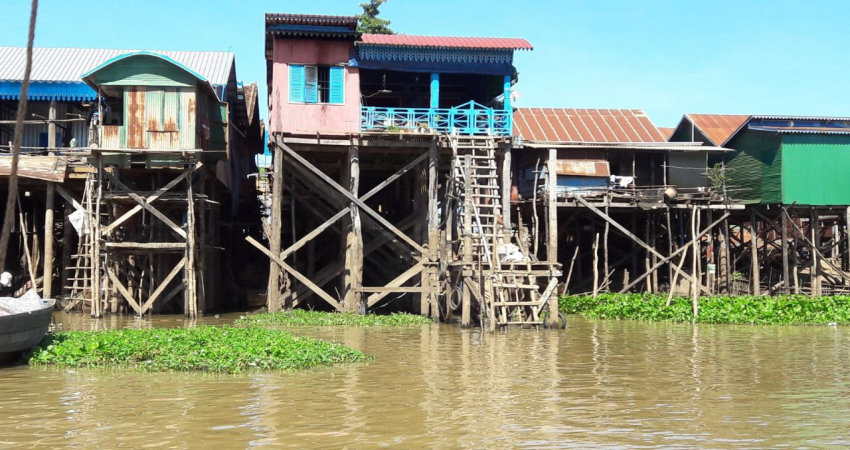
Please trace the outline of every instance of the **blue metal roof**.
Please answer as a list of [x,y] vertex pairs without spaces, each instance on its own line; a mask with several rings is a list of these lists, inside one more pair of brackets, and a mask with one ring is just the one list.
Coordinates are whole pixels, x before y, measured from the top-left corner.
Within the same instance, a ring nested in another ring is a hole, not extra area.
[[[62,82],[31,82],[28,88],[27,99],[36,101],[43,100],[76,101],[91,101],[96,99],[97,95],[93,89],[81,82],[72,83]],[[0,99],[5,100],[19,100],[22,86],[22,83],[18,81],[0,81]]]

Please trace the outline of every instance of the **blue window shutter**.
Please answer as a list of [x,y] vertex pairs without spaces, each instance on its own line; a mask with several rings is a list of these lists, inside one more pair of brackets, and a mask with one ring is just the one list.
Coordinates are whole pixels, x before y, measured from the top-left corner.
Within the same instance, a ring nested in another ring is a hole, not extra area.
[[330,88],[329,99],[329,103],[336,104],[344,104],[344,67],[338,66],[331,66],[330,69],[329,82]]
[[305,102],[305,91],[304,87],[305,75],[305,67],[301,65],[289,65],[289,83],[290,81],[289,94],[289,102]]
[[316,66],[304,66],[304,101],[307,103],[318,103],[318,71]]

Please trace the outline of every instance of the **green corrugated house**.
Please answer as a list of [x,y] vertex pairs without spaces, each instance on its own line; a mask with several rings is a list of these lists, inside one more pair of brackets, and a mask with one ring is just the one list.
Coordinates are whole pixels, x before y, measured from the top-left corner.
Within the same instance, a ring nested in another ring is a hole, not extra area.
[[[227,146],[228,110],[227,103],[219,101],[215,90],[208,80],[188,67],[162,54],[143,51],[123,54],[107,61],[82,76],[83,80],[105,99],[102,106],[103,116],[99,126],[98,140],[100,148],[146,150],[193,150],[216,151],[208,154],[202,153],[205,161],[226,157]],[[146,166],[151,167],[167,166],[176,161],[174,154],[158,155],[152,152],[146,156]]]
[[803,206],[839,206],[850,205],[850,118],[777,116],[733,116],[687,115],[672,136],[671,140],[707,139],[715,144],[735,151],[711,159],[709,164],[724,162],[727,169],[727,184],[732,198],[748,204],[795,204]]

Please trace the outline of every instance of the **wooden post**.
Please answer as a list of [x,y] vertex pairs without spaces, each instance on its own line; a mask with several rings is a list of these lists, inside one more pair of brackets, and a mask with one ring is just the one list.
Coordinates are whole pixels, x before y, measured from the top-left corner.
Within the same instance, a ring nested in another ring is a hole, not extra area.
[[697,238],[697,217],[699,213],[697,208],[693,205],[692,210],[691,225],[692,247],[692,260],[693,280],[691,284],[692,302],[693,317],[697,318],[699,308],[698,303],[700,278],[698,272],[698,261],[700,254],[699,241]]
[[[438,269],[440,258],[440,227],[438,213],[438,168],[439,162],[437,144],[435,140],[429,148],[428,171],[428,215],[427,219],[428,231],[428,240],[431,264],[428,270],[428,280],[430,315],[433,319],[439,319],[439,309],[438,305],[439,295]],[[509,206],[503,206],[503,216],[509,220],[510,215]]]
[[[55,122],[54,122],[57,118],[57,103],[55,99],[54,99],[49,102],[48,125],[48,148],[50,149],[48,152],[49,155],[55,155],[55,151],[53,149],[57,148],[56,135],[56,131],[57,127]],[[102,123],[103,119],[104,118],[100,117],[99,119]],[[47,298],[47,295],[44,296]]]
[[511,178],[512,174],[512,159],[511,148],[509,147],[503,151],[501,184],[502,196],[502,216],[504,229],[509,233],[512,231],[511,204],[511,190],[512,182]]
[[[281,248],[282,216],[283,168],[283,151],[275,145],[274,152],[272,182],[272,202],[270,215],[271,229],[269,238],[270,252],[275,255],[279,255]],[[269,263],[270,267],[267,294],[267,308],[269,312],[281,311],[280,279],[281,275],[281,269],[275,262],[270,260]]]
[[812,208],[810,218],[810,230],[811,238],[810,240],[813,247],[811,252],[813,260],[811,270],[812,290],[811,294],[814,298],[820,296],[822,292],[821,265],[821,259],[818,255],[821,241],[820,236],[820,223],[818,211],[814,208]]
[[197,289],[196,266],[196,252],[194,198],[193,184],[192,180],[193,164],[188,164],[188,175],[186,180],[187,186],[186,197],[187,195],[187,222],[186,253],[184,303],[184,311],[185,315],[191,318],[197,317]]
[[[671,225],[671,211],[668,204],[665,211],[667,232],[667,239],[668,255],[672,255],[673,251],[673,246],[674,236]],[[672,261],[667,265],[668,269],[668,282],[671,292],[674,288],[673,281],[673,263]],[[665,169],[665,177],[666,175],[666,167]]]
[[[606,278],[610,272],[609,265],[609,250],[608,243],[610,226],[609,222],[605,221],[603,241],[603,267]],[[605,214],[608,215],[609,213],[609,208],[608,204],[610,201],[606,193],[606,199]],[[606,286],[606,291],[610,290]]]
[[462,306],[462,316],[461,323],[462,327],[469,327],[471,324],[471,287],[469,281],[471,277],[473,251],[472,246],[472,179],[470,171],[472,166],[472,162],[471,155],[467,154],[464,158],[463,166],[466,168],[464,180],[463,238],[463,270],[464,276]]
[[787,216],[784,212],[781,212],[781,237],[782,267],[783,273],[782,277],[783,285],[783,294],[790,294],[790,276],[789,265],[788,242],[787,227],[788,229]]
[[[557,214],[557,149],[549,149],[547,177],[548,175],[547,216],[548,229],[547,244],[547,259],[550,264],[556,264],[558,261],[558,237]],[[556,327],[558,323],[558,306],[557,295],[554,291],[550,294],[549,305],[549,313],[548,318],[550,326]]]
[[200,218],[198,230],[198,242],[197,249],[198,253],[197,276],[199,289],[197,296],[197,307],[199,315],[204,315],[207,310],[207,287],[206,264],[207,234],[207,214],[205,194],[206,171],[202,169],[199,178],[198,192],[201,197],[198,208]]
[[[72,257],[73,251],[72,242],[74,234],[74,230],[69,218],[69,215],[74,212],[74,207],[66,200],[63,204],[63,221],[62,264],[60,272],[61,290],[63,296],[68,297],[71,295],[70,283],[68,279],[72,273],[69,269],[72,265],[73,258]],[[70,300],[71,303],[76,300]]]
[[[645,241],[648,245],[653,246],[653,244],[650,232],[650,223],[648,213],[647,215],[645,225]],[[645,252],[644,264],[644,268],[645,272],[649,273],[652,266],[650,260],[651,256],[650,252]],[[646,287],[645,291],[652,295],[653,291],[652,277],[650,276],[646,278]]]
[[[751,208],[750,215],[750,229],[751,237],[750,235],[751,258],[751,278],[753,294],[757,296],[760,295],[760,270],[758,252],[758,226],[756,219],[755,211]],[[751,206],[753,209],[755,206]]]
[[[353,203],[349,203],[350,210],[347,231],[345,239],[345,268],[343,280],[343,304],[346,310],[357,313],[365,312],[362,293],[359,289],[362,285],[363,263],[363,244],[361,220],[358,206]],[[347,179],[343,180],[343,186],[348,188],[350,193],[355,196],[359,196],[360,171],[359,156],[359,148],[356,144],[348,147],[348,156],[344,173]]]
[[729,222],[728,219],[724,219],[723,227],[721,231],[724,241],[724,278],[725,292],[727,295],[731,295],[732,271],[732,262],[731,243]]
[[599,259],[598,255],[599,239],[599,233],[596,233],[595,238],[593,249],[593,292],[592,296],[594,299],[597,298],[599,290],[599,280],[598,265]]
[[54,255],[54,210],[55,184],[52,182],[47,182],[47,186],[45,206],[44,241],[43,283],[43,298],[52,298]]
[[97,163],[97,192],[95,196],[95,207],[94,216],[92,219],[93,224],[91,249],[92,277],[91,281],[92,285],[91,299],[92,303],[91,308],[91,316],[97,318],[102,317],[101,304],[101,283],[102,279],[101,272],[101,266],[100,243],[101,239],[100,220],[100,215],[102,195],[103,173],[103,165],[102,156],[99,152],[96,157]]

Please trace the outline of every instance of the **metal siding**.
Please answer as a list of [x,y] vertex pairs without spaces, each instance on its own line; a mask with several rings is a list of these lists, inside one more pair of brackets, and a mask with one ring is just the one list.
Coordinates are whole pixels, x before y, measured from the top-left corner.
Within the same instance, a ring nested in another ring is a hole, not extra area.
[[125,90],[125,123],[127,135],[127,148],[138,149],[145,148],[145,108],[146,90],[143,86],[139,88],[133,88]]
[[745,130],[736,135],[730,143],[730,147],[736,149],[735,153],[727,156],[727,161],[729,185],[733,198],[749,203],[781,203],[782,181],[781,162],[781,138],[768,133]]
[[150,88],[146,90],[145,109],[145,115],[146,131],[159,131],[163,130],[163,103],[164,91],[161,89]]
[[783,183],[782,202],[788,204],[795,202],[802,205],[850,205],[850,177],[847,172],[850,167],[850,136],[824,135],[784,135],[782,145],[782,177]]
[[179,90],[180,100],[179,127],[180,131],[180,149],[194,149],[198,148],[196,134],[197,136],[196,94],[194,90],[188,88]]
[[173,88],[166,88],[164,91],[163,106],[163,131],[180,131],[178,124],[179,123],[180,109],[180,94],[178,90]]

